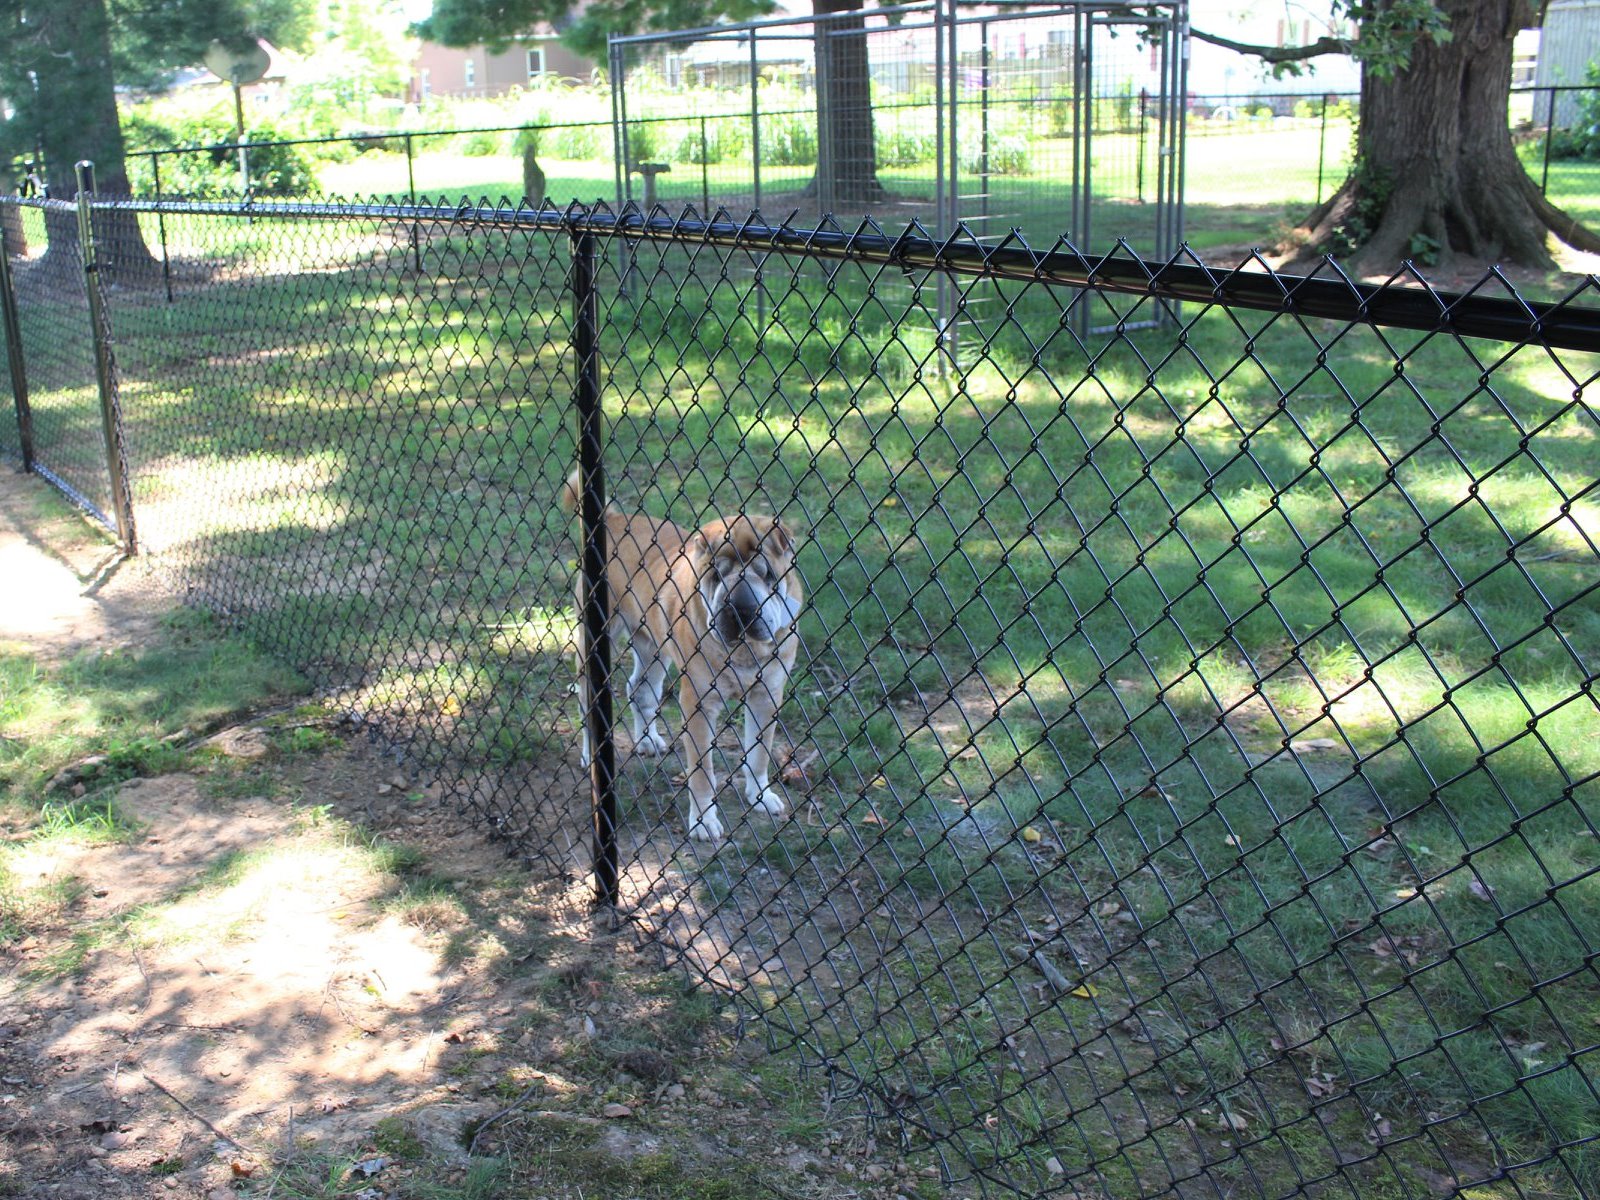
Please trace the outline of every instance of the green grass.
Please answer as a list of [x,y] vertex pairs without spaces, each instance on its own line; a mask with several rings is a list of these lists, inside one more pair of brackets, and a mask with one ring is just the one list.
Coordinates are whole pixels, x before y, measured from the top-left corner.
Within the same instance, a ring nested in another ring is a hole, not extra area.
[[[1341,1168],[1381,1195],[1442,1171],[1491,1172],[1480,1115],[1530,1188],[1595,1181],[1592,1032],[1600,1002],[1588,959],[1600,935],[1595,809],[1600,719],[1581,685],[1600,649],[1594,418],[1571,394],[1600,364],[1586,356],[1188,309],[1183,326],[1079,343],[1061,297],[1012,285],[968,284],[963,357],[941,364],[925,317],[931,282],[770,261],[759,298],[743,261],[645,250],[626,289],[610,246],[602,257],[607,470],[618,503],[692,523],[742,502],[779,511],[804,536],[805,648],[785,713],[786,738],[817,752],[810,795],[819,824],[754,825],[698,866],[688,912],[772,940],[827,914],[817,896],[857,896],[838,988],[792,972],[737,984],[786,1040],[869,1080],[999,1181],[1046,1178],[1048,1158],[1119,1195],[1142,1194],[1167,1173],[1202,1169],[1262,1196]],[[573,460],[563,248],[524,234],[422,229],[420,276],[405,234],[257,219],[250,225],[170,221],[172,240],[218,275],[165,303],[123,296],[113,306],[132,444],[164,447],[136,478],[142,531],[207,604],[414,735],[413,749],[506,777],[562,768],[575,738],[567,659],[573,547],[554,497]],[[1064,931],[1054,961],[1080,995],[1042,996],[1013,952],[1025,928]],[[629,829],[671,812],[673,788],[623,756]],[[1340,1166],[1366,1152],[1376,1112],[1399,1139],[1382,1161]],[[535,774],[539,796],[507,801],[519,822],[567,786]],[[447,920],[449,905],[424,888],[404,903]],[[1316,1070],[1334,1082],[1321,1106],[1303,1083]]]
[[195,611],[181,611],[164,620],[155,639],[145,646],[86,651],[57,666],[43,667],[30,655],[13,647],[0,652],[0,788],[15,803],[38,806],[50,801],[44,812],[61,812],[62,797],[46,797],[46,783],[63,767],[92,755],[102,758],[86,776],[88,786],[103,787],[125,779],[177,769],[187,761],[183,751],[164,739],[187,728],[196,728],[302,685],[296,675],[264,654],[224,635],[213,619]]

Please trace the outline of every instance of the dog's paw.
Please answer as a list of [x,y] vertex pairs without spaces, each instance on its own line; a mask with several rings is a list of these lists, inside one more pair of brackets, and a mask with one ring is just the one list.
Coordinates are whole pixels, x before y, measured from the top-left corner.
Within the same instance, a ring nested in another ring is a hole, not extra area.
[[716,805],[709,805],[696,816],[691,811],[689,834],[691,838],[701,841],[719,841],[726,835]]
[[753,790],[747,791],[747,798],[752,806],[772,816],[781,816],[787,809],[785,799],[779,793],[769,787],[757,792]]
[[670,742],[658,728],[654,728],[635,738],[635,752],[644,757],[658,757],[669,752],[670,748]]

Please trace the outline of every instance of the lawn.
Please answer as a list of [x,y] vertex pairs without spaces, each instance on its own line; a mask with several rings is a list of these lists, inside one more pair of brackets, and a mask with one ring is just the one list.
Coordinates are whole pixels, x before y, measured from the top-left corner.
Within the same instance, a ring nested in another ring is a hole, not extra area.
[[[744,822],[714,856],[676,845],[673,770],[622,754],[626,839],[649,922],[701,971],[765,1013],[777,1040],[795,1044],[986,1177],[1026,1189],[1062,1182],[1124,1198],[1210,1178],[1233,1193],[1276,1197],[1340,1175],[1384,1197],[1513,1173],[1474,1196],[1600,1187],[1592,1055],[1600,998],[1590,961],[1600,931],[1595,810],[1600,722],[1587,685],[1600,644],[1596,586],[1595,414],[1573,391],[1596,372],[1595,357],[1189,307],[1177,325],[1084,342],[1075,337],[1071,292],[967,282],[963,359],[936,354],[929,277],[792,261],[733,252],[604,246],[600,262],[607,467],[617,504],[693,523],[739,504],[780,512],[803,536],[804,651],[781,723],[793,820]],[[416,760],[444,763],[455,800],[536,859],[550,840],[585,837],[568,662],[573,542],[553,499],[573,460],[566,238],[440,225],[293,223],[258,214],[251,223],[169,217],[177,300],[128,292],[112,299],[142,535],[196,598],[387,723]],[[458,159],[450,190],[479,191]],[[1136,324],[1148,305],[1106,300]]]

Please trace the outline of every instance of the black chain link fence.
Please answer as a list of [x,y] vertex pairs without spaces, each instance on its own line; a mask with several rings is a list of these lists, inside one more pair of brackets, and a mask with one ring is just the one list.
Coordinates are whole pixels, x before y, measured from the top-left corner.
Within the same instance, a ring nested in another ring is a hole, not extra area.
[[[173,299],[158,272],[105,281],[143,547],[193,598],[302,668],[377,723],[470,821],[494,829],[533,872],[615,891],[620,912],[704,984],[733,996],[769,1033],[974,1192],[1058,1196],[1567,1196],[1599,1192],[1600,703],[1600,488],[1593,386],[1600,336],[1592,282],[1558,305],[1531,304],[1494,277],[1462,299],[1405,276],[1375,289],[1326,268],[1310,281],[1028,246],[599,211],[164,204]],[[32,259],[14,265],[35,413],[94,384],[91,358],[41,384],[65,300],[31,288]],[[967,319],[935,328],[938,288]],[[154,229],[153,205],[104,206]],[[590,687],[573,687],[580,640]]]

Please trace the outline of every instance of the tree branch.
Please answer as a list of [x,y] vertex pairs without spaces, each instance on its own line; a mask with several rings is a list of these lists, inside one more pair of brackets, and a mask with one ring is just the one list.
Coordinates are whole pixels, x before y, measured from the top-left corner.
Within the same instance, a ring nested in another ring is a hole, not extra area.
[[1356,46],[1355,40],[1323,36],[1308,45],[1278,47],[1243,43],[1191,28],[1190,33],[1196,39],[1221,47],[1260,58],[1266,62],[1276,64],[1297,62],[1316,57],[1332,54],[1354,54]]

